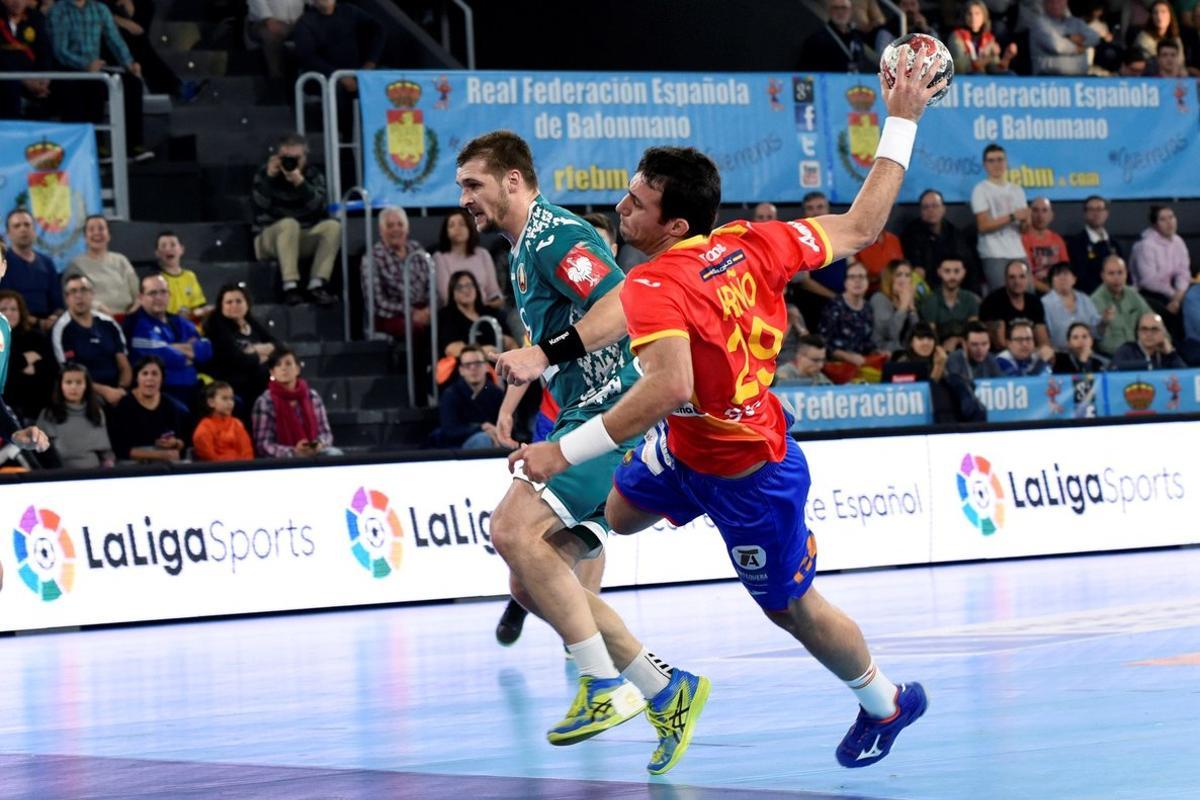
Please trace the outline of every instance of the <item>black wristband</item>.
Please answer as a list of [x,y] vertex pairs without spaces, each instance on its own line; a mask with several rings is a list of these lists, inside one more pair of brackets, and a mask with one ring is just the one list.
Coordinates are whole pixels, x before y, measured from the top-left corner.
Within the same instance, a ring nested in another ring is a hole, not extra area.
[[587,351],[582,339],[575,327],[571,326],[564,330],[543,339],[538,345],[546,355],[550,365],[555,365],[576,360],[585,356]]

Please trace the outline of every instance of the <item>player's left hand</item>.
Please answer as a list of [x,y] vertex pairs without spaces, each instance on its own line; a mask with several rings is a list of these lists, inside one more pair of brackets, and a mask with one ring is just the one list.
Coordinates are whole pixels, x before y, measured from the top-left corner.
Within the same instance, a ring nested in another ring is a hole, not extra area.
[[563,455],[558,442],[540,442],[532,445],[523,445],[515,452],[509,455],[510,472],[518,461],[524,461],[523,469],[526,476],[531,480],[538,483],[544,483],[552,477],[566,470],[570,465]]
[[549,365],[548,359],[540,347],[532,346],[504,352],[498,355],[489,356],[494,359],[497,375],[507,383],[518,387],[538,380]]

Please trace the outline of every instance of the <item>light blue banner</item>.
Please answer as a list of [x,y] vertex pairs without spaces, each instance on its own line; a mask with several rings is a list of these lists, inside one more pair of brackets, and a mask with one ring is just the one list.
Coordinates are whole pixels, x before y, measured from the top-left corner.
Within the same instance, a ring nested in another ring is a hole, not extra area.
[[[968,202],[972,188],[985,178],[981,154],[987,143],[999,143],[1008,153],[1010,180],[1023,186],[1029,197],[1043,195],[1053,199],[1081,199],[1092,194],[1121,198],[1196,197],[1196,175],[1200,167],[1200,83],[1195,79],[1004,78],[957,76],[945,98],[926,113],[921,122],[912,160],[899,199],[914,203],[925,188],[939,189],[949,202]],[[855,197],[871,165],[885,111],[875,75],[822,75],[817,92],[825,99],[820,125],[830,146],[833,200],[848,203]]]
[[37,234],[35,249],[52,257],[61,271],[71,258],[84,251],[83,227],[86,216],[102,211],[95,133],[92,124],[62,124],[16,121],[0,121],[0,210],[5,215],[17,207],[29,210],[34,218]]
[[771,389],[791,410],[795,418],[792,430],[796,432],[853,428],[878,428],[928,425],[932,423],[932,403],[928,384],[923,382],[902,384],[854,384],[838,386],[821,386],[799,385],[780,382]]
[[1114,372],[1105,374],[1104,399],[1106,416],[1130,416],[1200,412],[1200,369],[1139,372]]
[[977,379],[975,383],[975,396],[987,410],[987,422],[1070,419],[1075,416],[1075,399],[1071,376],[1051,375],[1045,376]]
[[358,73],[363,130],[365,181],[374,205],[456,206],[455,159],[460,148],[474,136],[497,129],[512,129],[531,144],[542,189],[553,202],[567,204],[615,204],[621,198],[645,148],[657,145],[693,146],[709,154],[721,168],[725,202],[796,201],[808,190],[826,188],[816,102],[816,79],[785,74],[610,73],[371,71]]

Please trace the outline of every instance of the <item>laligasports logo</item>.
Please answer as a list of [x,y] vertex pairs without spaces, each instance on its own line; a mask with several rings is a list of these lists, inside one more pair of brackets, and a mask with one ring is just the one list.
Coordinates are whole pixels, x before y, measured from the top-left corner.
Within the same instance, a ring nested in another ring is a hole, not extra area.
[[390,506],[387,496],[380,492],[360,487],[355,494],[346,515],[352,553],[357,561],[376,578],[384,578],[400,567],[403,555],[403,530],[397,514]]
[[1003,488],[998,476],[993,474],[991,464],[985,457],[966,454],[963,459],[956,477],[959,496],[962,503],[963,512],[969,522],[985,536],[991,535],[1003,526],[1005,509]]
[[38,509],[31,505],[25,510],[17,527],[13,529],[13,543],[18,565],[18,572],[23,582],[44,601],[49,602],[55,600],[72,589],[75,577],[76,563],[75,547],[67,531],[62,528],[61,521],[57,513],[48,509]]

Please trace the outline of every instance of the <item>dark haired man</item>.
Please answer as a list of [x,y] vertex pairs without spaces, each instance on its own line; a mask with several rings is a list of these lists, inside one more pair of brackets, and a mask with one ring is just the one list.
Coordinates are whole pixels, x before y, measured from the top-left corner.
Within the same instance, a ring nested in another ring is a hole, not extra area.
[[[681,525],[706,513],[720,530],[742,582],[772,621],[789,632],[854,692],[861,706],[859,716],[836,750],[837,761],[845,767],[865,767],[887,756],[898,733],[924,713],[927,699],[919,683],[893,685],[874,664],[858,626],[812,588],[817,544],[805,526],[804,511],[810,481],[804,456],[788,432],[792,421],[770,390],[787,320],[783,291],[795,271],[823,268],[836,258],[850,256],[877,239],[899,192],[921,114],[943,81],[928,83],[936,58],[882,91],[889,111],[871,172],[848,213],[786,222],[734,222],[712,229],[720,198],[720,178],[713,161],[693,148],[658,147],[647,150],[618,209],[623,237],[650,255],[651,261],[632,270],[620,297],[644,377],[610,410],[556,441],[526,446],[512,456],[533,479],[544,478],[591,457],[616,451],[616,443],[659,424],[618,470],[605,510],[612,529],[627,535],[667,518]],[[626,649],[621,630],[603,631],[609,647]]]
[[1077,279],[1077,289],[1088,294],[1095,292],[1102,283],[1102,269],[1109,255],[1124,256],[1123,249],[1118,241],[1110,237],[1106,225],[1109,215],[1109,203],[1103,196],[1093,195],[1085,199],[1083,206],[1084,214],[1084,225],[1082,230],[1065,238],[1070,262]]
[[37,320],[42,331],[47,332],[64,310],[61,281],[57,268],[49,256],[33,249],[37,234],[31,212],[22,208],[17,208],[9,212],[6,224],[8,243],[8,271],[0,281],[0,289],[9,289],[20,292],[25,299],[30,315]]

